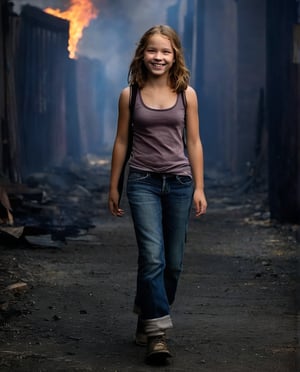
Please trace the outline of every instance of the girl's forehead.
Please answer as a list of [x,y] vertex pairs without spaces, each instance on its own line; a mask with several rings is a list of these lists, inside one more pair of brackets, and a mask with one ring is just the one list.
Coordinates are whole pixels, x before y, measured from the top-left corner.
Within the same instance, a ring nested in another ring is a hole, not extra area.
[[166,47],[172,48],[172,44],[169,38],[166,36],[159,34],[155,34],[151,36],[150,36],[148,40],[147,45],[154,45],[158,44],[163,45]]

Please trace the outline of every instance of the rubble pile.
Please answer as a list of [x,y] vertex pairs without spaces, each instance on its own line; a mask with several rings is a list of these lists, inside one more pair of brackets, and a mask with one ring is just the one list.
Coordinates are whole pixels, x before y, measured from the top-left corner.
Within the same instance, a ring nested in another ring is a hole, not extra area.
[[61,167],[55,167],[42,172],[30,174],[25,180],[23,184],[0,184],[0,237],[2,242],[6,244],[22,244],[34,246],[61,247],[65,242],[66,236],[76,236],[87,233],[94,225],[93,220],[105,209],[110,165],[107,159],[88,156],[78,164],[71,163],[65,164]]

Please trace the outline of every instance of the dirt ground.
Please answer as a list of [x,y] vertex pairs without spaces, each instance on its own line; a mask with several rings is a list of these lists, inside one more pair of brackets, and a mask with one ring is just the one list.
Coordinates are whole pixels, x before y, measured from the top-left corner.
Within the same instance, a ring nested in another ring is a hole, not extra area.
[[[69,238],[62,248],[34,248],[2,245],[0,249],[1,320],[0,337],[0,371],[18,372],[53,371],[132,371],[139,372],[160,370],[164,371],[255,372],[295,372],[300,370],[297,366],[298,337],[297,314],[299,308],[297,300],[297,281],[298,273],[297,252],[300,244],[296,242],[294,226],[284,227],[270,222],[266,210],[265,196],[261,194],[238,195],[233,192],[225,192],[220,188],[207,189],[209,208],[206,216],[198,219],[192,216],[186,249],[183,271],[176,300],[172,310],[174,327],[168,334],[169,344],[173,355],[168,366],[152,367],[144,363],[145,348],[134,345],[133,340],[136,318],[132,311],[135,283],[137,254],[132,224],[128,213],[122,218],[113,219],[107,211],[104,199],[95,205],[94,228],[76,238]],[[17,283],[27,283],[25,288],[9,290],[7,286]]]

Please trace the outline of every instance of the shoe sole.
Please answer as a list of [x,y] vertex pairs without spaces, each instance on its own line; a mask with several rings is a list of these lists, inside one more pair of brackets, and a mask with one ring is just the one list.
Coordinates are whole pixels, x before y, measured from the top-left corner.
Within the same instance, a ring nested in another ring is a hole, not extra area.
[[146,363],[156,365],[164,364],[167,362],[168,358],[172,357],[171,353],[168,351],[156,351],[158,352],[153,352],[147,355],[146,358]]

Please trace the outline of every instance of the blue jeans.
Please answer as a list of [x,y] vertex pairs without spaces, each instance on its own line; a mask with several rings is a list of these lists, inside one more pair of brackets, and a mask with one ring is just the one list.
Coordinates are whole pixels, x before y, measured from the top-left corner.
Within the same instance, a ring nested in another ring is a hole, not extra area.
[[164,319],[170,314],[169,307],[174,301],[179,277],[182,270],[182,263],[188,223],[192,201],[193,191],[193,182],[191,177],[187,176],[166,175],[132,170],[128,173],[127,194],[133,220],[139,253],[138,262],[137,287],[135,301],[135,307],[139,309],[141,318],[145,320],[155,320]]

